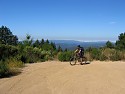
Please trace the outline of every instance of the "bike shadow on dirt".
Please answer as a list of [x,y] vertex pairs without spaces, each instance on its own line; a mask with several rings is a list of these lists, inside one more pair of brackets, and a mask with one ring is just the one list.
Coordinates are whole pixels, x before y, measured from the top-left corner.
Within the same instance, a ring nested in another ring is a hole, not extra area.
[[92,63],[89,61],[85,62],[87,63],[83,63],[83,65],[87,65]]
[[89,61],[85,62],[87,63],[81,63],[83,64],[78,63],[75,65],[88,65],[92,63]]
[[80,65],[89,65],[90,63],[91,62],[87,62],[82,64]]

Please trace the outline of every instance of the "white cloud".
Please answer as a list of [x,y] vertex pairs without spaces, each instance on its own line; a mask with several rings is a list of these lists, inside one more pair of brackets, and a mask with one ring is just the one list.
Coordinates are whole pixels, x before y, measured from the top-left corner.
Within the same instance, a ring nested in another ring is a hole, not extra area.
[[113,22],[109,22],[109,24],[116,24],[118,22],[111,21]]

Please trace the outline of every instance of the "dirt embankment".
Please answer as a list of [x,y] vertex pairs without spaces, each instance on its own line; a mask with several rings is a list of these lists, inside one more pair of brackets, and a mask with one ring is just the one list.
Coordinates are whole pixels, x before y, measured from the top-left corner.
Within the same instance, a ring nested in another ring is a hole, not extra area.
[[8,78],[4,78],[0,79],[0,94],[125,94],[125,63],[123,62],[100,62],[94,61],[90,64],[84,65],[80,65],[70,66],[68,62],[61,62],[55,61],[51,61],[49,62],[39,63],[29,64],[24,68],[23,69],[21,74],[19,75]]

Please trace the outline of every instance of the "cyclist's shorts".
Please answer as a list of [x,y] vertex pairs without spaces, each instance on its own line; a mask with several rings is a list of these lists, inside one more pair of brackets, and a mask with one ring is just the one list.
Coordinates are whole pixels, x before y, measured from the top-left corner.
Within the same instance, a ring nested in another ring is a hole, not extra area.
[[83,54],[82,53],[79,55],[81,59],[82,57],[83,59]]

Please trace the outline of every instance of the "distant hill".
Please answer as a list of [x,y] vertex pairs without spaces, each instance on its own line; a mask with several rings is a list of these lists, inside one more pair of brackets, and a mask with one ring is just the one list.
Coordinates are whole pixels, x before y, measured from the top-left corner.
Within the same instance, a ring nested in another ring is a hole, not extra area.
[[58,48],[59,44],[62,48],[63,49],[68,48],[66,49],[73,50],[78,46],[76,45],[80,45],[85,48],[92,47],[96,47],[97,48],[105,46],[106,42],[106,41],[92,42],[83,42],[71,40],[49,40],[55,43]]

